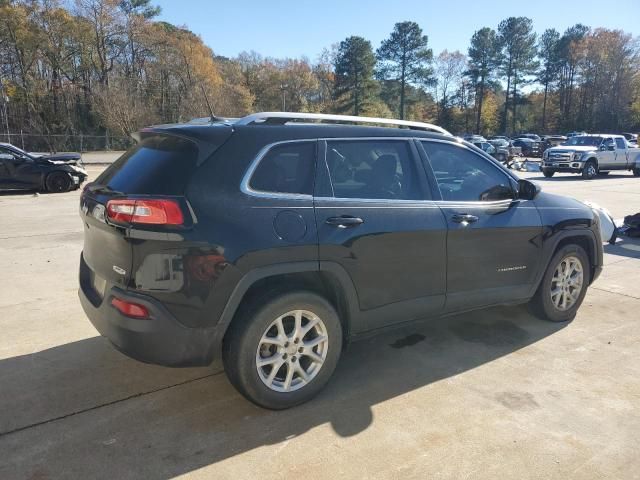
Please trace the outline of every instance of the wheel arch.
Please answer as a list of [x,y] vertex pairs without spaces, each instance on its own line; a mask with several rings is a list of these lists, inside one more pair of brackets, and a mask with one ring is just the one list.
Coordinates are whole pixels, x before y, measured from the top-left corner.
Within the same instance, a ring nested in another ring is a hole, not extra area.
[[345,340],[348,340],[354,317],[359,314],[357,294],[353,283],[350,277],[343,267],[333,262],[294,262],[257,268],[246,273],[240,280],[233,291],[216,326],[216,333],[213,346],[214,358],[219,358],[225,336],[241,308],[253,299],[265,294],[265,290],[274,295],[294,290],[306,290],[319,294],[332,304],[338,313],[343,330]]
[[553,240],[547,240],[542,264],[536,279],[534,292],[536,291],[552,258],[558,250],[567,245],[572,244],[576,244],[582,247],[586,252],[590,262],[590,273],[589,284],[595,279],[596,273],[602,265],[602,259],[600,251],[597,247],[597,239],[591,230],[583,229],[585,230],[565,230],[558,232],[554,235]]

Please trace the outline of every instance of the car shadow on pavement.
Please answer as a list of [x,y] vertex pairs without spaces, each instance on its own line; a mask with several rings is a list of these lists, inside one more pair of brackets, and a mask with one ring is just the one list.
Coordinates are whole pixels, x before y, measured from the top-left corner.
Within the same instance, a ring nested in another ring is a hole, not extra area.
[[[280,444],[286,447],[288,440],[328,424],[342,438],[362,433],[375,422],[374,409],[387,401],[473,369],[523,348],[555,333],[566,325],[541,321],[531,316],[524,307],[500,307],[411,325],[352,344],[344,353],[334,377],[325,390],[311,402],[290,410],[277,412],[265,410],[250,404],[233,389],[220,369],[169,369],[137,363],[114,351],[105,340],[96,337],[0,361],[0,478],[131,478],[168,479],[267,445]],[[430,415],[416,403],[410,415]],[[506,382],[495,386],[496,392],[509,389]],[[332,438],[322,429],[319,438]]]

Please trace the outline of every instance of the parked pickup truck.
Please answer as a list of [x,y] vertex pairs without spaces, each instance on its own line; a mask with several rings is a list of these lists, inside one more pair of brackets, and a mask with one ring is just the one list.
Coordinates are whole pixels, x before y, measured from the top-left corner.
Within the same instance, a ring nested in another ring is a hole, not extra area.
[[542,171],[545,177],[551,177],[557,172],[579,173],[586,179],[591,179],[599,175],[605,175],[614,170],[632,170],[635,176],[640,176],[640,148],[631,148],[623,135],[597,134],[570,137],[563,145],[547,149],[543,154]]

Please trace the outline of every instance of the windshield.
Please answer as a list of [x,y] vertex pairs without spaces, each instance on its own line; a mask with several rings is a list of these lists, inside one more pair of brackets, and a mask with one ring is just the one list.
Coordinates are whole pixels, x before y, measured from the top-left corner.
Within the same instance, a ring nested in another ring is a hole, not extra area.
[[602,137],[586,136],[575,136],[577,137],[572,137],[567,140],[563,145],[574,146],[599,146],[602,142]]

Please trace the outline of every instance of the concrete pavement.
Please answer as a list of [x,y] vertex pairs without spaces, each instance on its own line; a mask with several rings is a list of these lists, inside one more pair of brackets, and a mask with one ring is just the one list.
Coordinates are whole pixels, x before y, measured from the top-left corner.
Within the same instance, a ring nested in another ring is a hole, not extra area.
[[[640,478],[637,443],[640,433],[640,242],[625,240],[606,248],[606,269],[589,292],[576,320],[567,324],[553,324],[536,320],[522,307],[493,309],[420,324],[354,344],[344,353],[333,381],[317,400],[287,412],[269,412],[247,403],[230,385],[219,367],[177,370],[141,364],[123,356],[97,335],[80,308],[76,295],[78,259],[82,246],[81,224],[77,214],[78,192],[56,195],[0,195],[0,332],[0,479],[107,478],[286,478],[526,478]],[[543,189],[594,201],[610,209],[616,217],[640,211],[640,179],[621,174],[589,182],[564,174],[547,181],[541,174],[524,173],[542,184]],[[89,166],[93,176],[100,170]]]

